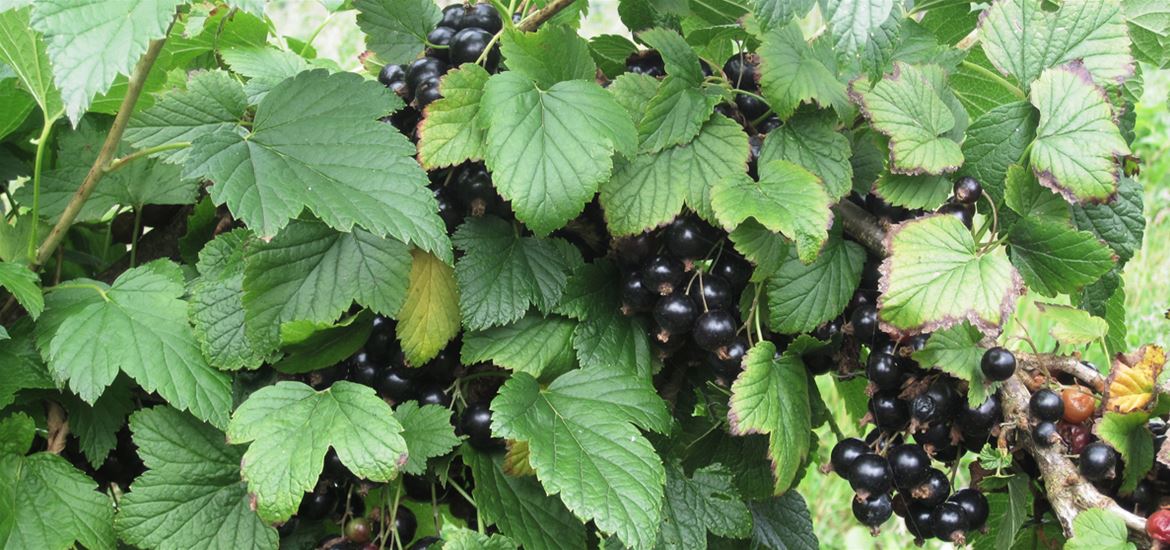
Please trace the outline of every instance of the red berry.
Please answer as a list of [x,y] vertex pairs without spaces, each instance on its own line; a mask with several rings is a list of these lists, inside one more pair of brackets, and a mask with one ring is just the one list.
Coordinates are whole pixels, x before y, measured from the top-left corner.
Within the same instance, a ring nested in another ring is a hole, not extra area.
[[1146,527],[1147,532],[1151,538],[1161,542],[1170,542],[1170,510],[1162,509],[1149,516]]
[[1063,390],[1061,396],[1064,406],[1063,420],[1073,424],[1080,424],[1092,417],[1096,407],[1096,402],[1094,397],[1089,393],[1079,388],[1071,387]]
[[352,518],[345,526],[345,535],[347,539],[356,543],[364,543],[369,541],[372,536],[371,524],[364,518]]

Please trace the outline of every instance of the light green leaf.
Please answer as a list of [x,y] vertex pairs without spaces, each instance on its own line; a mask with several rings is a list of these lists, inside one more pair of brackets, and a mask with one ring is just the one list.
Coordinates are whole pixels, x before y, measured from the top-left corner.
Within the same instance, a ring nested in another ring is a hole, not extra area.
[[416,249],[411,251],[412,259],[409,281],[404,302],[397,316],[396,333],[407,361],[413,365],[421,365],[433,358],[460,332],[459,291],[453,269],[431,254]]
[[[225,71],[214,70],[193,73],[188,82],[186,90],[178,90],[161,96],[156,104],[146,110],[135,113],[123,137],[138,149],[193,141],[201,136],[231,129],[245,114],[247,102],[242,85]],[[159,153],[158,157],[177,164],[182,164],[188,155],[187,148]]]
[[355,302],[384,315],[395,315],[404,304],[411,260],[408,248],[396,240],[376,236],[357,228],[351,233],[340,233],[317,221],[294,221],[268,243],[257,242],[249,251],[243,278],[245,318],[249,337],[273,349],[278,343],[280,324],[294,321],[333,322]]
[[529,374],[517,373],[504,385],[492,403],[494,433],[502,437],[528,442],[529,461],[548,494],[559,494],[566,506],[580,518],[592,520],[602,532],[615,534],[627,545],[640,549],[653,545],[661,516],[665,473],[658,455],[637,427],[662,432],[669,428],[670,418],[664,403],[654,390],[648,379],[617,369],[597,367],[575,370],[561,376],[544,389]]
[[0,286],[7,290],[11,295],[29,314],[34,320],[38,318],[45,306],[42,292],[38,285],[40,278],[22,263],[4,261],[0,263]]
[[242,460],[242,471],[260,517],[269,522],[284,521],[294,514],[304,494],[312,489],[322,469],[326,452],[331,445],[347,469],[362,478],[382,483],[395,478],[407,460],[407,445],[401,434],[403,430],[390,407],[368,387],[345,381],[334,382],[328,389],[318,392],[299,382],[283,381],[256,391],[234,412],[227,433],[229,444],[251,443]]
[[808,374],[798,355],[777,356],[774,344],[766,341],[754,345],[744,360],[744,369],[732,385],[728,416],[733,434],[742,435],[757,433],[769,436],[769,454],[773,465],[774,489],[777,494],[788,492],[806,461],[810,450],[811,412],[808,394]]
[[966,162],[957,175],[974,177],[981,183],[986,193],[992,200],[1001,201],[1004,194],[1005,180],[1010,165],[1018,163],[1034,139],[1038,116],[1037,110],[1025,101],[998,106],[975,120],[967,130],[967,137],[963,143],[962,149]]
[[1064,199],[1050,190],[1040,185],[1034,174],[1017,164],[1012,164],[1008,169],[1005,182],[1004,199],[1005,204],[1022,218],[1041,222],[1061,224],[1067,226],[1070,215],[1070,207]]
[[741,173],[745,171],[749,152],[747,136],[738,124],[721,115],[716,115],[706,122],[698,136],[688,144],[669,148],[657,153],[641,153],[629,162],[620,162],[611,179],[601,185],[600,201],[604,208],[608,230],[615,235],[632,235],[668,222],[678,214],[684,203],[700,213],[710,212],[710,188],[721,178],[730,173]]
[[479,65],[467,63],[446,74],[441,81],[440,87],[442,98],[427,106],[424,117],[418,129],[419,143],[419,158],[424,167],[431,169],[447,166],[453,166],[468,160],[482,160],[485,136],[484,129],[479,123],[478,116],[483,91],[490,74]]
[[574,29],[559,25],[544,25],[536,31],[527,33],[512,29],[502,35],[500,48],[510,71],[515,71],[534,81],[542,89],[547,89],[560,82],[571,80],[592,80],[596,73],[596,66],[590,56],[588,43],[578,35]]
[[1107,510],[1099,509],[1091,509],[1077,514],[1073,522],[1073,537],[1066,541],[1064,548],[1068,550],[1128,550],[1136,548],[1134,544],[1128,541],[1128,533],[1123,519]]
[[64,108],[61,97],[52,80],[52,72],[42,36],[31,27],[30,20],[31,8],[21,8],[4,11],[0,9],[0,60],[8,66],[23,85],[24,89],[33,96],[47,118],[54,120],[62,114]]
[[660,28],[642,32],[638,37],[660,52],[666,66],[667,77],[658,88],[657,93],[646,106],[646,111],[638,124],[639,139],[642,150],[648,152],[657,152],[671,146],[686,144],[699,134],[705,122],[711,117],[714,106],[722,100],[726,94],[725,89],[700,84],[703,79],[698,56],[687,42],[675,31]]
[[955,95],[972,118],[976,119],[998,107],[1027,99],[1012,76],[1002,77],[991,64],[981,46],[976,43],[967,53],[960,64],[949,77],[949,84]]
[[842,57],[854,57],[862,50],[872,34],[886,21],[894,7],[894,0],[818,0],[821,10],[835,41],[835,49]]
[[1170,6],[1158,0],[1123,0],[1122,5],[1124,11],[1133,53],[1137,60],[1163,68],[1170,64]]
[[92,550],[112,550],[116,547],[113,526],[113,507],[108,497],[97,490],[97,485],[86,475],[72,466],[65,458],[49,453],[39,453],[29,456],[0,453],[0,548],[32,548],[48,550],[67,550],[79,543]]
[[754,282],[762,282],[782,267],[788,260],[790,256],[791,241],[779,234],[768,230],[753,219],[748,219],[730,233],[729,237],[734,244],[735,249],[755,265],[750,279]]
[[837,77],[837,67],[833,52],[826,40],[817,40],[810,44],[806,42],[798,23],[794,21],[784,26],[776,27],[764,35],[758,53],[760,57],[760,88],[769,105],[781,119],[789,119],[801,103],[815,103],[822,108],[832,106],[839,112],[846,110],[848,105],[845,86]]
[[624,73],[613,80],[607,90],[614,98],[629,114],[632,120],[640,121],[646,112],[647,106],[654,97],[660,84],[659,80],[648,75],[632,73]]
[[512,550],[518,547],[515,542],[505,536],[498,534],[486,535],[464,527],[459,527],[449,522],[444,524],[440,532],[441,540],[443,540],[443,548],[447,550]]
[[1148,427],[1149,413],[1137,411],[1125,414],[1114,412],[1106,412],[1101,420],[1094,428],[1095,433],[1103,440],[1119,452],[1124,463],[1123,479],[1120,490],[1126,493],[1131,492],[1146,475],[1154,465],[1155,452],[1153,435]]
[[503,457],[484,454],[465,448],[462,454],[464,461],[471,467],[476,483],[472,493],[479,510],[486,522],[495,525],[503,532],[526,548],[533,550],[558,550],[562,548],[579,548],[585,546],[585,528],[557,497],[547,495],[538,481],[533,476],[517,477],[506,475],[502,468]]
[[393,414],[402,427],[401,437],[405,440],[408,451],[408,459],[402,470],[408,474],[421,475],[426,472],[428,458],[445,455],[460,444],[460,438],[456,437],[452,423],[452,411],[446,407],[431,404],[420,407],[417,401],[408,401],[398,405]]
[[671,464],[667,469],[666,496],[657,548],[688,548],[703,549],[707,547],[707,532],[729,538],[747,538],[751,533],[753,523],[751,514],[733,485],[731,472],[721,464],[713,464],[697,469],[689,479],[679,464]]
[[575,362],[575,355],[572,345],[572,336],[577,324],[571,320],[555,316],[543,317],[532,313],[512,324],[464,334],[461,355],[463,364],[472,364],[486,361],[515,372],[525,372],[539,379],[545,373],[560,374],[572,368]]
[[886,202],[893,205],[913,209],[935,210],[951,196],[953,185],[949,179],[943,176],[927,175],[908,175],[892,173],[883,173],[874,185],[873,193],[879,196]]
[[851,148],[848,138],[836,131],[834,118],[823,113],[816,115],[800,114],[788,120],[785,125],[767,135],[759,153],[758,164],[766,164],[773,160],[786,160],[800,165],[821,178],[830,197],[836,200],[847,195],[852,188],[853,168],[850,162]]
[[162,261],[127,270],[110,286],[84,279],[62,283],[58,288],[71,289],[86,296],[85,300],[68,307],[57,320],[60,324],[51,334],[47,349],[48,364],[55,378],[64,382],[86,402],[93,404],[121,370],[134,379],[148,392],[157,392],[171,404],[217,426],[225,426],[232,401],[229,378],[206,364],[187,318],[187,304],[180,299],[184,292],[181,272],[176,265]]
[[831,198],[818,178],[803,168],[788,161],[776,160],[759,166],[760,182],[755,182],[745,174],[735,174],[718,181],[712,191],[712,206],[720,223],[730,231],[748,218],[754,218],[766,228],[783,234],[796,242],[799,259],[807,264],[814,261],[828,236],[828,231],[832,225]]
[[767,300],[770,329],[787,334],[793,334],[810,331],[841,313],[850,300],[860,281],[862,270],[866,257],[866,251],[859,245],[835,235],[829,238],[820,254],[813,263],[806,265],[797,258],[795,249],[790,247],[786,259],[767,281]]
[[637,46],[627,37],[615,34],[603,34],[590,38],[589,45],[590,54],[597,65],[608,78],[615,79],[625,71],[627,58],[637,50]]
[[1058,223],[1023,218],[1013,226],[1008,236],[1010,257],[1029,288],[1050,297],[1060,294],[1072,294],[1098,279],[1115,266],[1116,260],[1113,251],[1089,232],[1075,230]]
[[1050,335],[1059,343],[1071,346],[1080,346],[1092,343],[1104,338],[1108,332],[1109,326],[1104,319],[1092,316],[1089,312],[1069,306],[1054,304],[1036,303],[1035,307],[1042,314],[1045,321],[1050,323],[1049,330]]
[[54,81],[61,94],[68,117],[76,126],[95,95],[105,93],[118,75],[129,75],[151,41],[165,36],[182,0],[120,0],[116,6],[97,2],[79,2],[68,0],[45,0],[35,3],[30,22],[32,27],[44,35],[47,54],[52,63]]
[[939,369],[959,379],[969,382],[968,403],[973,407],[980,405],[999,388],[1000,383],[985,379],[980,364],[986,349],[978,346],[983,337],[979,330],[968,324],[964,323],[933,333],[924,348],[913,353],[913,357],[922,367]]
[[388,113],[391,94],[381,85],[349,73],[328,74],[323,70],[305,72],[276,86],[258,106],[251,131],[245,136],[233,131],[219,131],[196,139],[186,165],[186,176],[212,179],[211,196],[219,204],[225,204],[259,236],[272,237],[307,207],[331,227],[347,232],[357,225],[379,236],[389,235],[449,260],[450,253],[442,220],[438,216],[434,195],[426,188],[426,176],[413,157],[415,149],[405,137],[376,119]]
[[1130,152],[1113,119],[1112,110],[1102,89],[1096,86],[1080,63],[1046,70],[1036,81],[1031,91],[1030,100],[1040,112],[1039,126],[1031,149],[1031,165],[1041,184],[1061,194],[1070,202],[1107,202],[1115,195],[1120,174],[1116,158]]
[[1124,19],[1119,2],[1115,0],[1067,0],[1055,11],[1044,10],[1041,0],[997,0],[980,18],[979,35],[988,58],[1002,73],[1014,76],[1027,88],[1046,70],[1080,59],[1092,76],[1103,84],[1107,82],[1119,83],[1132,74],[1134,69]]
[[438,6],[429,0],[354,0],[353,7],[358,10],[357,23],[359,27],[366,36],[366,46],[377,54],[380,60],[386,63],[406,63],[414,59],[424,49],[427,34],[436,26],[441,16]]
[[562,295],[572,266],[556,246],[557,241],[532,237],[519,237],[508,223],[492,216],[468,221],[459,228],[454,237],[455,245],[466,254],[455,265],[455,274],[459,284],[459,307],[465,329],[480,330],[509,323],[520,319],[533,304],[543,312],[551,311]]
[[890,171],[905,174],[941,174],[954,171],[963,163],[964,158],[958,142],[948,135],[956,126],[956,118],[930,81],[930,74],[921,68],[897,61],[893,72],[871,87],[862,81],[855,81],[850,89],[854,99],[876,130],[890,137]]
[[310,63],[300,56],[290,51],[282,50],[269,46],[247,46],[220,50],[220,55],[233,72],[248,78],[244,88],[249,104],[257,104],[278,84],[310,68]]
[[[20,128],[37,105],[36,100],[22,89],[22,84],[17,78],[11,78],[0,75],[0,139],[4,139],[14,131]],[[8,181],[8,177],[0,173],[0,180]],[[4,54],[0,50],[0,55]]]
[[36,434],[36,425],[33,419],[20,411],[0,420],[0,455],[7,454],[25,455],[30,449]]
[[174,549],[212,549],[217,548],[276,549],[279,541],[276,530],[262,522],[250,506],[246,488],[239,476],[240,460],[244,453],[243,448],[226,445],[222,432],[187,415],[163,406],[137,411],[131,418],[133,441],[148,469],[131,484],[129,493],[122,497],[116,521],[117,532],[127,542],[143,548]]
[[636,130],[628,115],[610,95],[594,83],[582,81],[559,82],[545,92],[518,72],[505,72],[493,76],[486,85],[482,102],[494,108],[480,111],[479,121],[487,127],[486,161],[500,194],[510,201],[518,219],[539,235],[546,235],[577,215],[596,192],[598,185],[607,179],[612,169],[612,155],[616,151],[629,155],[636,149]]
[[756,0],[753,12],[762,30],[766,31],[778,25],[783,25],[789,22],[794,17],[800,18],[805,16],[816,3],[816,0]]
[[1117,194],[1112,201],[1104,204],[1073,204],[1072,209],[1072,216],[1074,224],[1078,229],[1091,231],[1108,244],[1116,253],[1119,259],[1119,265],[1126,264],[1141,247],[1145,225],[1145,218],[1143,214],[1143,187],[1136,179],[1121,177]]
[[935,331],[968,321],[984,332],[993,332],[1006,320],[1023,289],[1022,281],[1002,248],[980,252],[971,232],[957,218],[947,215],[934,215],[902,223],[895,227],[887,237],[887,248],[891,255],[883,262],[880,285],[879,314],[883,330],[896,334],[913,334]]

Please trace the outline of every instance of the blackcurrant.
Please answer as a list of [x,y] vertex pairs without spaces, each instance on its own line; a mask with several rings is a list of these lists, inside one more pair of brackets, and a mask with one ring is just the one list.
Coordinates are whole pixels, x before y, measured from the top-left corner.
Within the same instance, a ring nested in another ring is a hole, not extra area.
[[412,91],[417,89],[422,82],[429,79],[442,76],[448,70],[448,64],[441,60],[429,57],[422,57],[412,62],[407,69],[406,80],[406,84]]
[[711,267],[711,273],[723,278],[731,287],[733,294],[739,294],[746,286],[750,279],[752,272],[752,266],[741,256],[725,249]]
[[873,498],[869,499],[854,499],[852,505],[852,510],[855,518],[864,525],[871,527],[878,527],[890,518],[893,513],[893,508],[890,497],[885,494],[880,494]]
[[941,378],[932,383],[922,395],[928,396],[934,402],[940,418],[950,418],[957,412],[963,404],[965,397],[960,395],[955,389],[949,378]]
[[682,294],[678,293],[660,298],[653,309],[653,318],[662,329],[671,334],[683,334],[690,331],[700,311],[689,298]]
[[722,309],[729,309],[734,306],[735,299],[730,286],[724,279],[715,275],[707,274],[698,276],[690,285],[690,290],[688,294],[692,301],[705,310]]
[[769,116],[755,126],[756,131],[760,134],[768,134],[782,126],[782,121],[776,116]]
[[964,434],[973,433],[988,432],[999,421],[1001,410],[998,394],[993,394],[978,406],[973,408],[965,407],[958,417],[958,422],[960,429]]
[[667,227],[664,234],[664,240],[669,251],[677,257],[691,259],[704,257],[710,250],[713,243],[706,235],[701,224],[693,218],[680,216],[670,223]]
[[908,531],[918,539],[925,539],[933,537],[933,508],[911,503],[908,508],[905,523]]
[[950,494],[951,488],[950,480],[944,472],[935,468],[930,468],[923,481],[909,491],[910,495],[914,502],[926,507],[932,508],[945,501]]
[[393,530],[397,533],[397,538],[404,543],[408,541],[413,540],[418,527],[417,518],[411,510],[403,506],[399,506],[395,513]]
[[1091,481],[1101,481],[1109,478],[1113,475],[1117,460],[1117,452],[1105,443],[1098,441],[1087,445],[1080,454],[1078,465],[1079,470],[1082,476]]
[[396,83],[405,83],[406,74],[406,70],[403,65],[391,64],[386,64],[380,71],[378,77],[378,81],[387,87],[393,88]]
[[449,60],[449,44],[456,30],[449,27],[439,26],[434,29],[428,34],[426,39],[428,43],[432,47],[427,50],[427,56],[445,60]]
[[828,346],[823,346],[802,354],[801,359],[809,373],[818,376],[832,371],[837,365],[832,348]]
[[878,393],[871,397],[869,404],[869,410],[877,427],[883,431],[889,433],[900,431],[906,427],[909,422],[909,415],[908,404],[903,400],[899,398],[896,391],[885,391]]
[[457,205],[453,198],[451,198],[445,187],[441,187],[434,190],[434,194],[438,207],[439,215],[443,220],[447,229],[448,233],[453,233],[459,225],[464,220],[464,215],[462,211]]
[[726,61],[723,67],[723,71],[733,88],[750,91],[754,91],[758,89],[756,70],[755,64],[751,54],[745,53],[739,53],[734,55]]
[[445,392],[443,388],[437,385],[428,385],[419,389],[417,398],[420,406],[431,405],[438,405],[444,407],[448,407],[451,402],[450,396]]
[[846,438],[839,441],[832,449],[830,458],[830,462],[834,472],[843,477],[847,476],[854,461],[859,457],[869,452],[869,448],[862,440],[855,438]]
[[816,339],[824,341],[829,341],[833,339],[840,333],[845,321],[842,317],[837,317],[819,326],[810,333]]
[[[470,27],[459,31],[451,38],[449,46],[449,55],[452,64],[456,66],[466,63],[475,63],[480,57],[491,42],[494,33],[475,27]],[[485,68],[494,68],[498,63],[499,51],[494,47],[488,54]]]
[[875,453],[869,452],[856,458],[849,467],[848,481],[857,495],[864,499],[883,494],[888,493],[892,486],[892,477],[888,460]]
[[735,336],[737,321],[735,315],[725,310],[712,310],[701,314],[695,322],[692,333],[695,343],[701,348],[708,351],[714,351],[731,343]]
[[421,82],[415,90],[414,94],[417,108],[422,109],[436,100],[441,98],[440,87],[440,79],[437,77],[432,77]]
[[372,387],[376,386],[380,370],[370,359],[367,353],[363,349],[349,358],[349,380],[361,384]]
[[1046,389],[1042,389],[1033,394],[1029,402],[1029,409],[1032,416],[1040,420],[1054,422],[1061,419],[1064,414],[1064,405],[1060,395],[1051,390]]
[[963,539],[963,532],[969,528],[969,520],[962,506],[954,502],[944,502],[935,509],[932,518],[933,532],[935,536],[944,541],[960,543]]
[[890,448],[887,456],[895,486],[902,490],[910,490],[925,481],[930,469],[930,458],[921,446],[913,444],[901,444]]
[[1033,426],[1032,433],[1032,439],[1037,446],[1044,448],[1052,446],[1059,438],[1058,430],[1056,424],[1050,421],[1040,421]]
[[769,106],[763,101],[755,96],[743,94],[737,94],[735,98],[736,105],[745,118],[749,120],[754,120],[767,114],[769,110]]
[[656,78],[660,78],[665,76],[665,65],[660,53],[655,50],[637,52],[628,58],[626,64],[627,71],[636,74],[640,74]]
[[982,197],[983,191],[981,184],[975,178],[968,176],[960,177],[954,184],[953,189],[953,196],[955,201],[964,204],[974,204]]
[[377,381],[376,388],[379,394],[396,402],[404,401],[412,398],[415,391],[415,384],[410,378],[404,374],[403,369],[397,368],[384,369]]
[[337,493],[332,483],[319,483],[317,487],[311,492],[306,494],[303,498],[298,509],[297,516],[303,520],[312,521],[323,519],[329,515],[335,508],[337,504]]
[[342,462],[337,452],[331,447],[325,455],[322,475],[333,480],[343,480],[347,478],[351,475],[347,467]]
[[498,12],[495,7],[488,3],[479,3],[467,7],[461,21],[460,28],[466,29],[471,28],[475,28],[494,34],[502,29],[502,22]]
[[631,268],[642,264],[653,252],[656,246],[654,238],[648,233],[642,233],[642,234],[630,237],[627,237],[616,240],[613,247],[618,261],[623,267]]
[[356,543],[363,544],[371,540],[373,534],[370,523],[365,517],[356,517],[347,522],[344,529],[345,536],[348,540]]
[[642,279],[637,273],[628,273],[623,278],[621,291],[622,301],[623,305],[632,312],[640,312],[649,311],[654,305],[660,296],[645,285]]
[[718,370],[722,374],[729,379],[733,379],[737,377],[742,368],[742,362],[747,353],[750,349],[750,345],[745,337],[740,336],[733,339],[732,342],[716,350],[710,355],[712,363]]
[[669,295],[682,284],[685,276],[685,268],[682,262],[670,256],[660,255],[654,257],[646,264],[641,273],[643,282],[663,296]]
[[853,333],[857,340],[865,344],[872,344],[875,340],[876,335],[879,334],[878,325],[878,313],[876,307],[871,305],[862,307],[856,309],[851,316],[851,322]]
[[489,452],[500,450],[504,447],[504,440],[493,437],[491,431],[492,412],[485,403],[469,404],[461,416],[460,428],[463,434],[468,436],[468,440],[472,447],[480,451]]
[[[917,443],[935,448],[940,448],[952,445],[952,426],[949,422],[941,421],[933,421],[926,427],[920,427],[914,434],[914,438]],[[912,416],[913,414],[913,404],[912,406]]]
[[947,202],[937,209],[935,213],[953,216],[969,229],[972,228],[975,211],[974,205],[957,203],[958,202]]
[[380,365],[386,365],[400,357],[401,350],[396,335],[396,325],[393,320],[380,316],[376,316],[371,324],[371,331],[364,346],[372,361]]
[[454,179],[452,187],[455,198],[464,208],[467,214],[473,217],[480,217],[497,209],[501,200],[496,192],[492,183],[491,175],[483,164],[475,163],[464,167]]
[[445,7],[442,11],[442,17],[438,24],[439,26],[452,28],[455,29],[459,27],[465,14],[466,8],[465,4],[457,3]]
[[972,530],[981,528],[986,522],[989,516],[990,511],[989,502],[982,492],[971,488],[965,488],[954,493],[949,500],[960,505],[966,514],[968,522],[968,528]]
[[1002,381],[1008,379],[1014,374],[1016,367],[1016,358],[1011,352],[1004,348],[1000,347],[994,347],[987,350],[983,355],[981,361],[981,369],[985,377],[994,381]]
[[880,389],[887,390],[896,389],[901,386],[903,374],[901,367],[897,364],[893,356],[886,353],[876,352],[870,355],[867,361],[866,370],[866,375],[870,382]]

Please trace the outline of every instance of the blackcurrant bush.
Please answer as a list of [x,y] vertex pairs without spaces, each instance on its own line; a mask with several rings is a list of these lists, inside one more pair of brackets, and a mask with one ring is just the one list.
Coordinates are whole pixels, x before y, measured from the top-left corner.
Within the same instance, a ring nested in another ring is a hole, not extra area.
[[1054,422],[1062,418],[1064,414],[1064,405],[1060,395],[1051,390],[1046,389],[1042,389],[1033,394],[1029,402],[1029,408],[1031,415],[1037,419],[1052,422]]
[[880,494],[873,498],[867,500],[863,499],[854,499],[852,505],[852,510],[855,518],[864,525],[871,527],[878,527],[890,518],[893,513],[893,508],[890,497],[885,494]]
[[436,100],[441,98],[440,87],[440,79],[437,77],[432,77],[421,82],[415,90],[414,96],[417,108],[422,109]]
[[754,91],[758,89],[756,66],[752,54],[746,53],[737,53],[727,60],[723,67],[723,71],[733,88],[750,91]]
[[1064,407],[1063,420],[1070,423],[1077,424],[1084,422],[1093,416],[1096,408],[1096,401],[1092,394],[1077,387],[1070,387],[1065,389],[1061,393],[1061,397]]
[[709,237],[704,234],[704,229],[698,221],[689,217],[680,216],[670,223],[667,227],[664,234],[664,241],[669,251],[676,257],[690,259],[703,258],[710,250],[713,243]]
[[391,64],[386,64],[380,71],[378,77],[378,81],[388,88],[393,88],[395,84],[404,84],[406,77],[406,70],[403,65]]
[[461,432],[468,436],[468,440],[472,447],[480,451],[491,452],[503,449],[504,443],[503,439],[492,437],[491,426],[492,413],[487,404],[475,403],[464,409],[460,423]]
[[752,272],[752,266],[740,255],[725,249],[711,267],[711,273],[724,279],[730,285],[733,295],[738,295],[746,286],[750,279]]
[[944,541],[959,543],[963,542],[963,534],[969,527],[969,520],[962,506],[954,502],[944,502],[935,509],[932,518],[933,532],[935,536]]
[[902,490],[910,490],[925,481],[930,470],[930,458],[922,447],[914,444],[901,444],[893,447],[889,450],[887,457],[895,486]]
[[[475,63],[480,57],[491,42],[494,34],[477,27],[470,27],[459,31],[451,38],[449,49],[449,55],[452,65],[458,66],[465,63]],[[498,64],[499,52],[494,45],[492,50],[488,53],[485,64],[485,68],[492,69]]]
[[887,390],[897,389],[901,386],[903,374],[901,367],[898,365],[893,356],[886,353],[876,352],[870,355],[867,361],[866,370],[866,375],[870,382],[880,389]]
[[978,490],[970,488],[966,488],[958,491],[948,499],[960,505],[966,514],[968,522],[968,529],[973,530],[981,528],[986,522],[989,516],[990,510],[989,503],[983,493]]
[[849,469],[848,480],[855,493],[863,499],[869,498],[888,493],[892,486],[892,476],[888,460],[875,453],[869,452],[858,457],[854,460]]
[[1032,433],[1032,439],[1037,446],[1044,448],[1052,446],[1059,438],[1058,430],[1056,424],[1050,421],[1040,421],[1033,426]]
[[749,120],[754,120],[765,115],[769,110],[769,106],[763,101],[757,97],[744,94],[737,94],[735,98],[736,105],[745,118]]
[[462,3],[457,3],[445,7],[442,11],[442,15],[438,25],[443,27],[447,27],[455,29],[459,29],[466,11],[466,5]]
[[403,506],[399,506],[395,513],[393,530],[397,533],[397,538],[405,543],[413,540],[418,526],[416,515],[410,509]]
[[725,310],[712,310],[701,314],[695,322],[692,333],[695,343],[701,348],[708,351],[714,351],[731,343],[735,337],[737,321],[735,315]]
[[683,334],[690,331],[700,311],[689,298],[682,294],[677,293],[660,298],[653,309],[653,318],[660,327],[670,334]]
[[994,347],[987,350],[982,357],[981,362],[981,369],[985,377],[994,381],[1002,381],[1008,379],[1014,374],[1016,367],[1016,357],[1008,350],[1001,347]]
[[960,413],[958,419],[959,428],[965,434],[984,433],[989,431],[1000,420],[1001,408],[998,394],[993,394],[976,408],[966,407]]
[[955,201],[964,204],[974,204],[982,197],[983,191],[981,184],[975,178],[968,176],[960,177],[954,184],[953,189],[953,196]]
[[500,31],[502,27],[502,21],[496,8],[489,3],[477,3],[466,8],[465,12],[461,20],[460,28],[464,29],[475,28],[485,31],[490,34],[494,34]]
[[1114,474],[1117,461],[1117,453],[1106,443],[1098,441],[1087,445],[1080,454],[1078,468],[1082,476],[1091,481],[1101,481],[1107,479]]
[[847,476],[854,461],[859,457],[869,452],[869,448],[862,440],[855,438],[846,438],[839,441],[832,449],[830,458],[830,462],[834,472],[843,477]]
[[642,278],[636,273],[627,273],[623,279],[621,293],[623,305],[632,312],[640,312],[649,311],[654,305],[659,298],[658,292],[653,291],[644,284]]
[[698,276],[691,284],[688,295],[695,304],[706,310],[727,309],[734,307],[735,298],[729,285],[723,278],[713,275],[707,274]]
[[883,431],[890,433],[903,430],[909,423],[909,411],[907,402],[899,398],[896,391],[883,391],[872,396],[869,403],[869,410],[877,427]]
[[936,213],[940,214],[953,216],[969,229],[972,228],[975,211],[974,205],[964,204],[953,202],[947,202],[937,209]]
[[370,523],[365,517],[358,517],[350,520],[345,524],[344,531],[345,536],[348,540],[356,543],[363,544],[371,540],[373,534]]
[[878,326],[878,313],[876,307],[870,305],[858,308],[851,315],[851,322],[853,333],[857,340],[865,344],[872,344],[879,333]]
[[426,80],[442,76],[448,69],[447,63],[439,59],[428,57],[422,57],[412,62],[407,69],[406,79],[406,83],[409,89],[416,90],[421,83]]
[[927,473],[925,480],[909,491],[910,497],[918,504],[928,508],[932,508],[945,501],[950,494],[951,488],[950,480],[944,472],[935,468],[931,468]]
[[670,294],[683,283],[685,275],[685,268],[682,262],[670,256],[660,255],[653,258],[646,264],[641,273],[643,282],[650,288],[657,291],[660,295],[665,296]]

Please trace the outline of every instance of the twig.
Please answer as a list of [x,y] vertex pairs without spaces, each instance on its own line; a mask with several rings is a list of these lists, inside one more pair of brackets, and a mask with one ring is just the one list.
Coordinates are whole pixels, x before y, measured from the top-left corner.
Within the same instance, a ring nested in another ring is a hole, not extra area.
[[570,5],[579,0],[555,0],[548,5],[534,12],[522,20],[517,26],[519,30],[527,32],[533,31],[542,24]]
[[48,401],[48,409],[46,417],[46,421],[48,434],[47,441],[47,452],[54,454],[59,454],[66,448],[66,442],[69,431],[69,425],[65,412],[59,404],[53,401]]
[[1105,390],[1105,377],[1097,370],[1083,363],[1077,357],[1046,354],[1033,354],[1015,353],[1019,365],[1026,371],[1043,373],[1056,371],[1065,373],[1088,385],[1095,391],[1099,393]]
[[835,218],[841,220],[844,231],[867,248],[872,252],[885,256],[886,252],[884,243],[886,234],[880,225],[877,219],[852,202],[845,200],[833,207]]

